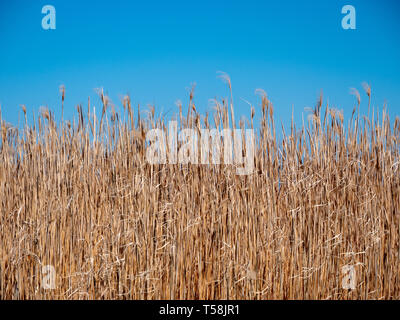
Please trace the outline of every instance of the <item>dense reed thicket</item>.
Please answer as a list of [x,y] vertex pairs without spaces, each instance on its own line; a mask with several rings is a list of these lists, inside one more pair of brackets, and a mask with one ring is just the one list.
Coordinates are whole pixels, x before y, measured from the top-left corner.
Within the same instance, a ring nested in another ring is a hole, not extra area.
[[[369,117],[359,116],[359,98],[349,121],[345,121],[342,113],[323,105],[322,97],[301,129],[292,124],[290,134],[282,130],[282,142],[278,142],[272,106],[265,94],[261,94],[261,121],[256,130],[255,171],[249,175],[236,175],[233,165],[149,164],[146,160],[146,131],[156,127],[166,129],[165,119],[155,117],[154,109],[145,117],[132,107],[129,97],[123,99],[124,113],[119,115],[101,91],[102,115],[97,118],[89,101],[87,108],[78,107],[76,122],[56,122],[50,111],[43,110],[35,121],[18,130],[9,126],[1,118],[0,173],[0,298],[7,299],[392,299],[400,299],[400,181],[399,172],[400,118],[390,120],[385,111],[379,113],[372,109]],[[249,121],[235,122],[231,99],[215,101],[215,114],[203,117],[197,113],[191,93],[187,114],[179,105],[178,121],[180,128],[227,128],[231,126],[253,128],[254,106]],[[42,267],[52,265],[56,273],[54,289],[44,289]],[[355,268],[355,290],[343,289],[344,268],[347,264]]]

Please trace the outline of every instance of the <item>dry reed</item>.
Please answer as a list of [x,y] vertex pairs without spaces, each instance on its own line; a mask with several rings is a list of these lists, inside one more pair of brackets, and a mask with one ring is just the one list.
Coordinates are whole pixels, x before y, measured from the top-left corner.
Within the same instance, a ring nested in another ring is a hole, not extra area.
[[[354,112],[351,121],[345,126],[342,113],[323,105],[322,94],[308,121],[298,130],[293,121],[289,135],[282,129],[283,141],[278,144],[272,105],[261,90],[261,122],[257,131],[254,174],[237,176],[230,165],[149,165],[145,158],[145,134],[151,128],[166,128],[165,119],[156,118],[152,108],[147,118],[140,117],[140,109],[135,115],[129,96],[123,98],[124,114],[119,115],[103,91],[99,91],[103,105],[100,122],[89,102],[87,114],[79,105],[77,121],[57,124],[52,113],[45,108],[31,126],[26,121],[23,130],[12,128],[1,119],[0,172],[0,299],[400,299],[399,241],[400,227],[400,187],[399,168],[400,118],[391,123],[386,112],[363,118]],[[201,118],[194,107],[192,91],[186,119],[179,102],[179,127],[228,128],[234,118],[232,100],[215,101],[214,117]],[[356,272],[355,290],[342,289],[342,267],[353,265]],[[44,265],[53,265],[56,272],[56,286],[52,291],[42,288]],[[255,111],[251,106],[251,128]],[[359,108],[360,99],[357,91],[351,91],[356,95]],[[63,109],[65,92],[61,87]],[[240,121],[239,128],[245,128],[245,121]],[[365,85],[369,99],[371,90]]]

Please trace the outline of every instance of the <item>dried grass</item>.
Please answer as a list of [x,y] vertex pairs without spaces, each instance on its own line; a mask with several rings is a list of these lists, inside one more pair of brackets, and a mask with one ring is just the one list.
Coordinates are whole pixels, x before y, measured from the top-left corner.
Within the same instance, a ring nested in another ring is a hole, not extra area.
[[[96,117],[89,100],[87,114],[78,106],[78,122],[56,124],[51,113],[45,108],[33,125],[25,125],[23,132],[10,128],[1,118],[0,183],[0,298],[9,299],[400,299],[399,243],[400,221],[400,188],[399,165],[400,121],[397,117],[393,126],[384,110],[380,119],[355,116],[346,127],[342,114],[328,108],[323,112],[321,97],[308,122],[298,131],[293,122],[290,134],[283,133],[283,143],[277,142],[272,105],[261,90],[261,121],[256,140],[255,173],[247,176],[236,176],[234,167],[227,165],[149,165],[145,159],[145,136],[148,128],[167,127],[162,118],[155,118],[154,108],[146,119],[140,117],[139,106],[135,117],[129,96],[123,98],[124,114],[120,117],[103,92],[99,91],[103,105],[100,122]],[[192,101],[192,91],[186,120],[180,104],[179,127],[212,127],[207,115],[202,122]],[[229,128],[229,110],[234,119],[232,103],[215,101],[214,128]],[[342,289],[342,267],[346,265],[354,265],[357,277],[355,290]],[[54,265],[56,272],[56,289],[43,290],[41,269],[45,265]],[[62,86],[62,105],[64,101],[65,90]],[[359,104],[359,93],[354,91]]]

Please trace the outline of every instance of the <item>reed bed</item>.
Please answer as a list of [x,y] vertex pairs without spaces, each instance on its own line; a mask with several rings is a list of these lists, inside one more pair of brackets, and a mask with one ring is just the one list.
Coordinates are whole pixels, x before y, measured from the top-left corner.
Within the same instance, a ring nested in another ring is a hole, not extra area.
[[[260,107],[251,107],[251,120],[235,122],[232,98],[216,101],[213,115],[198,115],[191,93],[185,116],[180,105],[176,117],[180,128],[253,128],[256,132],[255,170],[251,175],[238,176],[233,165],[162,164],[153,166],[146,161],[146,132],[153,128],[167,129],[166,119],[156,116],[152,107],[145,118],[138,108],[133,108],[129,97],[123,98],[123,112],[119,114],[101,90],[102,116],[97,118],[92,105],[77,107],[76,122],[56,121],[50,110],[44,109],[31,124],[25,119],[24,127],[16,130],[1,119],[0,172],[0,299],[400,299],[400,183],[399,170],[400,118],[391,121],[385,111],[372,110],[370,117],[361,116],[359,94],[351,119],[345,122],[343,113],[324,105],[322,96],[300,129],[292,122],[290,133],[280,128],[282,139],[278,141],[272,106],[265,93],[260,91]],[[356,277],[354,290],[343,288],[343,268],[349,265],[354,268]],[[55,288],[43,288],[43,266],[52,265],[55,271]],[[256,110],[262,120],[254,128]],[[62,111],[65,92],[62,88]]]

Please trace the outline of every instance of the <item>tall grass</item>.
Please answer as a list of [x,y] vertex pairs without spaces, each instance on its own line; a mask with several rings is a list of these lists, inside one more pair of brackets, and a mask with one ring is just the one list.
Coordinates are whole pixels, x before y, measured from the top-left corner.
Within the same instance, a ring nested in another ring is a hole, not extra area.
[[[26,122],[23,130],[14,129],[1,120],[0,171],[0,298],[9,299],[400,299],[399,239],[400,227],[400,186],[399,169],[400,119],[391,122],[385,111],[363,118],[355,108],[351,119],[346,125],[342,113],[323,105],[323,96],[300,129],[293,122],[289,134],[282,128],[283,143],[278,143],[272,104],[261,90],[261,121],[257,130],[254,174],[239,177],[232,165],[150,165],[146,160],[146,131],[156,127],[166,130],[165,119],[155,117],[153,108],[145,119],[133,109],[129,96],[123,99],[124,113],[118,114],[103,92],[99,92],[103,106],[100,120],[88,101],[87,112],[79,105],[76,122],[57,124],[52,113],[44,108],[32,125]],[[186,117],[179,104],[179,128],[205,128],[252,127],[256,110],[252,106],[250,122],[234,123],[232,100],[215,101],[215,114],[203,117],[197,113],[191,93]],[[54,266],[56,273],[55,290],[44,290],[42,268],[45,264]],[[342,268],[347,265],[355,267],[355,290],[344,289]],[[62,88],[62,106],[65,92]]]

